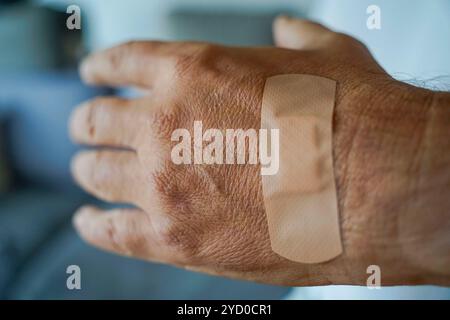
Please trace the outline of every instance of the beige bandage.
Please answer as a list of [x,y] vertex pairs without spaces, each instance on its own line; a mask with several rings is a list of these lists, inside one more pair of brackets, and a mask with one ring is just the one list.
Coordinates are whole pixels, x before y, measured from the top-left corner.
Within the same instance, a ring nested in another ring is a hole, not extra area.
[[[332,154],[332,118],[335,99],[336,81],[313,75],[290,74],[270,77],[266,81],[263,95],[261,123],[262,129],[279,129],[279,170],[275,175],[262,175],[263,193],[272,249],[278,254],[293,261],[305,263],[317,263],[329,260],[337,256],[342,252],[335,182],[334,178]],[[268,150],[277,150],[273,147],[270,140]]]

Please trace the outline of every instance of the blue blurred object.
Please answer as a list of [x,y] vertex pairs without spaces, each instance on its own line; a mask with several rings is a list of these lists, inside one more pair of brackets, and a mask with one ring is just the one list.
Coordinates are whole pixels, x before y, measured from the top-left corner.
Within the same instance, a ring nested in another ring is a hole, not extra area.
[[[314,2],[315,5],[308,16],[335,30],[347,33],[361,40],[367,45],[371,52],[385,70],[394,77],[402,81],[409,82],[417,86],[446,91],[450,90],[450,0],[435,0],[426,2],[421,0],[380,0],[376,1],[368,0],[323,0]],[[381,30],[369,30],[366,26],[366,21],[369,15],[365,12],[369,5],[376,5],[380,8],[381,16]]]
[[58,28],[59,15],[49,9],[19,4],[5,6],[0,6],[0,44],[1,48],[0,57],[0,70],[34,70],[57,67],[62,63],[61,46],[60,28]]
[[54,72],[15,73],[9,74],[4,72],[0,76],[0,110],[8,110],[9,119],[7,134],[9,140],[7,153],[14,170],[20,177],[44,187],[50,187],[61,190],[72,188],[74,185],[69,173],[70,160],[76,148],[68,138],[67,123],[71,110],[78,104],[96,95],[106,95],[108,90],[89,87],[82,85],[75,71],[71,72]]
[[[83,243],[70,226],[66,225],[60,229],[45,245],[46,250],[40,250],[23,268],[8,292],[8,298],[33,299],[37,298],[44,299],[278,299],[283,297],[288,289],[280,287],[274,287],[247,282],[237,281],[195,273],[165,265],[157,264],[118,256],[101,251]],[[71,264],[79,265],[82,277],[81,290],[66,290],[66,283],[67,275],[64,270]]]
[[[63,226],[70,224],[71,216],[75,210],[87,198],[80,193],[65,193],[53,190],[23,186],[19,189],[10,194],[0,202],[0,298],[8,298],[10,289],[15,287],[17,279],[28,266],[32,265],[35,258],[42,252],[47,251],[47,244],[59,230]],[[35,268],[35,276],[40,274],[42,270]],[[33,284],[35,279],[28,284]]]
[[259,12],[255,10],[244,12],[241,10],[229,11],[205,10],[182,8],[178,8],[169,14],[167,18],[168,32],[174,40],[193,40],[237,46],[261,46],[273,44],[272,33],[272,24],[273,20],[280,12],[287,13],[292,12],[288,10],[273,10],[265,12]]
[[0,110],[0,198],[7,191],[8,191],[11,185],[11,170],[9,166],[9,160],[6,155],[6,128],[8,117],[7,113]]

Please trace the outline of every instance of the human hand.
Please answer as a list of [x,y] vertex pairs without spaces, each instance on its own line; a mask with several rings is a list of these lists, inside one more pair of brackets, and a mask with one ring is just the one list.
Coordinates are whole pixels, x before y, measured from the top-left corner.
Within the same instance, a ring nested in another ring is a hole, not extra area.
[[[402,176],[395,182],[380,173],[386,156],[392,158],[390,172],[395,173],[395,165],[403,166],[396,153],[416,152],[413,146],[398,147],[395,135],[407,129],[401,125],[385,136],[386,123],[391,124],[399,119],[386,118],[380,111],[388,111],[404,97],[427,101],[429,93],[396,82],[385,73],[362,44],[348,36],[336,33],[314,23],[281,18],[274,23],[275,40],[280,47],[254,48],[239,48],[192,42],[132,42],[91,55],[81,66],[81,77],[88,83],[118,86],[129,85],[148,90],[149,94],[140,98],[129,100],[113,97],[98,98],[77,108],[71,119],[70,128],[73,139],[82,144],[127,148],[119,150],[97,150],[80,152],[73,161],[73,173],[79,184],[89,192],[106,201],[131,203],[137,209],[116,209],[106,212],[89,206],[81,208],[74,218],[76,229],[86,241],[101,248],[121,254],[179,266],[194,270],[237,278],[284,285],[365,284],[367,265],[377,264],[383,268],[383,284],[415,283],[440,281],[441,277],[433,278],[420,278],[421,267],[398,256],[403,250],[402,243],[395,231],[395,216],[379,208],[394,207],[396,198],[392,198],[407,179]],[[171,159],[171,133],[178,128],[192,129],[194,120],[202,120],[204,128],[260,128],[261,101],[265,78],[275,75],[291,73],[312,74],[334,79],[338,82],[333,129],[333,152],[344,253],[332,261],[312,265],[296,263],[280,257],[271,250],[263,200],[259,165],[175,165]]]

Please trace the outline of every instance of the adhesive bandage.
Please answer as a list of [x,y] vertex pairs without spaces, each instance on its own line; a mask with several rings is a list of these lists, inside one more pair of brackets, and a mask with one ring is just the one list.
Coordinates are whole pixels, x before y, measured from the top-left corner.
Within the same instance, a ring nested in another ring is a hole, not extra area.
[[279,169],[275,175],[262,175],[263,193],[272,249],[281,256],[294,261],[304,263],[316,263],[328,261],[339,255],[342,251],[335,181],[334,177],[332,153],[332,119],[335,100],[336,81],[318,76],[294,74],[272,76],[266,80],[262,103],[261,129],[279,129]]

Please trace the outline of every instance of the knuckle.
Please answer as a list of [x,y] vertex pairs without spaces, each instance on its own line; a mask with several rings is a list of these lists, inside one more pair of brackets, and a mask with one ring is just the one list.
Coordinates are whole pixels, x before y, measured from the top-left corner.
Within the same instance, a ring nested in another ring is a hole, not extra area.
[[137,40],[132,40],[127,42],[126,42],[121,53],[122,57],[128,56],[139,57],[143,57],[157,45],[156,43],[148,41],[149,42],[145,42]]
[[334,38],[334,42],[343,46],[352,47],[364,48],[365,49],[366,47],[361,41],[351,36],[344,33],[335,33]]
[[175,129],[183,127],[183,108],[179,107],[175,104],[171,103],[168,103],[168,107],[160,110],[153,115],[151,124],[152,128],[152,132],[154,132],[157,138],[158,138],[165,142],[171,141],[171,136]]
[[103,152],[95,152],[95,153],[91,155],[90,163],[91,161],[90,168],[91,166],[90,174],[92,181],[93,187],[97,189],[102,189],[101,187],[104,185],[106,176],[104,166],[103,167],[102,163],[104,160],[105,156]]
[[182,77],[185,76],[198,76],[199,72],[203,72],[211,69],[215,64],[223,55],[223,50],[221,46],[215,44],[205,43],[197,43],[192,45],[185,53],[178,56],[176,64],[176,71],[177,75]]
[[92,140],[95,136],[96,130],[95,121],[94,116],[95,118],[95,109],[96,111],[95,104],[96,104],[95,100],[91,100],[85,104],[83,108],[85,109],[83,113],[83,121],[85,122],[86,132],[87,136]]
[[199,60],[200,61],[207,61],[212,59],[213,58],[218,56],[222,51],[222,47],[219,45],[208,43],[200,43],[197,48],[196,53]]
[[97,110],[104,104],[105,98],[101,97],[96,97],[86,103],[86,104],[88,119],[90,122],[94,122],[92,121],[95,120]]
[[126,42],[122,45],[121,50],[118,50],[119,53],[119,57],[121,55],[126,55],[131,53],[132,52],[139,51],[142,47],[142,42],[140,41],[135,40],[131,40]]
[[89,180],[90,189],[104,200],[112,202],[123,201],[124,199],[124,194],[123,189],[118,186],[113,177],[117,174],[115,159],[108,151],[96,151],[90,160]]
[[354,40],[354,38],[344,33],[339,32],[335,32],[337,33],[334,33],[334,40],[338,42],[347,43]]
[[129,45],[128,43],[124,45],[123,45],[119,48],[110,52],[108,61],[110,65],[110,67],[114,70],[119,70],[122,66],[124,57],[126,56],[129,51]]
[[[87,102],[84,106],[85,109],[83,113],[83,125],[84,135],[87,136],[90,141],[94,143],[100,142],[104,142],[105,136],[111,136],[109,131],[117,116],[116,108],[119,107],[126,106],[126,101],[119,98],[111,97],[97,97]],[[126,110],[122,108],[121,110]]]
[[192,181],[190,172],[180,169],[173,165],[169,164],[161,172],[154,175],[155,190],[161,204],[161,208],[164,213],[164,220],[158,224],[158,233],[163,245],[174,251],[185,259],[192,259],[196,257],[201,245],[201,238],[204,232],[201,227],[201,219],[198,215],[198,205],[196,197],[189,189],[189,184],[192,189]]
[[172,252],[181,260],[186,262],[195,260],[198,250],[198,242],[195,237],[190,227],[184,223],[182,223],[172,218],[170,222],[166,223],[164,227],[160,228],[158,232],[158,236],[163,246]]
[[84,120],[86,124],[86,128],[88,137],[95,142],[97,134],[97,128],[98,114],[102,112],[103,107],[107,102],[108,99],[105,97],[97,97],[87,102],[84,107],[85,111],[84,113],[86,118]]
[[121,251],[121,247],[122,247],[118,234],[117,226],[114,222],[114,221],[110,216],[106,223],[105,230],[108,243],[110,243],[113,250],[117,251]]
[[142,248],[145,243],[145,238],[144,240],[138,231],[137,233],[137,227],[135,223],[132,219],[115,219],[114,220],[112,216],[108,221],[107,228],[107,235],[109,242],[114,250],[125,254],[132,255],[136,255],[142,252]]
[[109,52],[108,59],[110,66],[113,70],[120,70],[124,68],[124,62],[127,57],[134,54],[139,52],[142,47],[139,41],[132,40],[127,42],[126,42],[113,49]]
[[202,44],[199,50],[197,51],[195,59],[198,66],[204,69],[209,69],[213,68],[217,65],[219,61],[221,61],[224,56],[224,50],[221,46],[213,44]]

